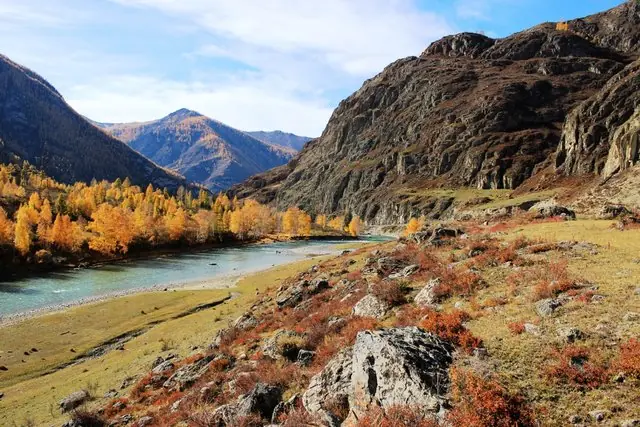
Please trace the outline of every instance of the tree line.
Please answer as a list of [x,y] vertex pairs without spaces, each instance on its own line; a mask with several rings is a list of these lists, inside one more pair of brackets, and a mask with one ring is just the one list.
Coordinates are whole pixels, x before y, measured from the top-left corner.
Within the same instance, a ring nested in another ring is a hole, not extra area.
[[314,227],[319,233],[332,230],[357,236],[361,229],[361,220],[354,216],[347,225],[343,216],[332,218],[318,214],[314,222],[308,213],[296,207],[292,207],[283,212],[249,199],[245,200],[231,199],[224,193],[214,196],[202,188],[196,193],[181,187],[174,195],[164,189],[154,188],[150,183],[145,189],[131,184],[128,179],[111,182],[94,180],[89,184],[79,182],[72,185],[61,184],[26,164],[21,166],[10,164],[0,166],[0,246],[13,249],[24,257],[32,255],[42,258],[54,252],[75,253],[89,250],[105,255],[126,254],[132,245],[149,248],[178,243],[194,245],[227,240],[251,240],[270,235],[282,234],[294,237],[310,236]]

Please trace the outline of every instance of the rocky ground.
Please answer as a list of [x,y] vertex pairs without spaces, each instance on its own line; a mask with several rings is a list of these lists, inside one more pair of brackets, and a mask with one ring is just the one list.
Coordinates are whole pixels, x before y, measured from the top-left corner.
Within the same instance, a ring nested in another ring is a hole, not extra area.
[[621,228],[611,221],[571,221],[571,212],[560,212],[556,206],[533,216],[517,216],[484,225],[468,221],[426,229],[397,241],[342,254],[283,281],[279,287],[259,294],[252,308],[215,336],[207,350],[181,359],[167,352],[159,354],[148,373],[123,393],[112,389],[112,400],[96,408],[85,404],[91,396],[81,391],[59,403],[73,418],[67,425],[302,426],[437,426],[640,425],[640,341],[640,289],[634,281],[640,270],[635,254],[638,231],[627,220]]

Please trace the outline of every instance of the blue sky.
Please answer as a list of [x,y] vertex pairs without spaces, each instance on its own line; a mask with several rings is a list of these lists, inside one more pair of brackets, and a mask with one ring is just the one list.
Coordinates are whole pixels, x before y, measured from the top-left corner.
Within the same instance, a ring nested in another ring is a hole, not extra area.
[[447,34],[464,31],[482,31],[493,37],[502,37],[542,22],[580,17],[619,5],[623,0],[228,0],[21,0],[0,0],[0,53],[34,70],[50,81],[77,111],[95,120],[106,122],[144,121],[162,117],[182,107],[193,109],[243,130],[283,130],[310,136],[319,136],[336,105],[396,58],[418,55],[433,41]]

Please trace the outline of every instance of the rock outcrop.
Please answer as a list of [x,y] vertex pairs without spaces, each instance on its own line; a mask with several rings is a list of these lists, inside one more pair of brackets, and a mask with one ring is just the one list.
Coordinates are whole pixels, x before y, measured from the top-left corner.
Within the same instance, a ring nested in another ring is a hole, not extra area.
[[[232,190],[240,197],[250,196],[283,207],[297,205],[313,213],[348,213],[361,216],[370,224],[398,223],[423,215],[433,219],[450,213],[453,198],[429,194],[429,188],[468,186],[485,189],[513,189],[552,163],[558,151],[557,166],[564,165],[568,173],[597,170],[612,173],[635,161],[636,154],[634,134],[637,124],[632,91],[633,62],[640,52],[637,42],[640,35],[638,4],[626,2],[613,10],[569,22],[570,31],[557,31],[554,23],[544,24],[499,40],[467,33],[446,37],[432,44],[420,56],[401,59],[391,64],[338,105],[321,137],[307,144],[298,156],[287,165],[252,178]],[[624,106],[609,122],[593,127],[588,116],[605,117],[619,105]],[[609,157],[609,139],[618,141]],[[602,153],[589,154],[594,146],[603,146]],[[571,110],[592,99],[591,105]],[[619,99],[615,90],[624,88]],[[622,100],[626,92],[632,100]],[[570,114],[564,129],[562,125]]]
[[339,425],[343,420],[328,408],[342,407],[348,409],[348,419],[355,421],[360,418],[373,407],[388,408],[397,405],[419,406],[426,414],[435,415],[441,413],[449,382],[447,370],[452,361],[453,347],[439,338],[416,327],[408,327],[375,331],[363,331],[358,334],[353,348],[345,350],[332,359],[322,372],[313,377],[309,386],[303,397],[303,403],[309,412],[321,415],[331,425]]

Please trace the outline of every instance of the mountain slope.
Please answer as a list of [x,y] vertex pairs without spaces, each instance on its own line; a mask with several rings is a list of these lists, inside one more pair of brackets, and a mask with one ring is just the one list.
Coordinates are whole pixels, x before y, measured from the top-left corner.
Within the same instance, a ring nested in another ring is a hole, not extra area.
[[17,157],[28,161],[56,179],[68,183],[79,181],[87,182],[94,178],[112,180],[129,177],[134,184],[144,185],[151,183],[159,187],[176,188],[186,182],[183,178],[158,166],[94,126],[73,110],[53,86],[33,72],[0,55],[0,158],[4,160]]
[[434,188],[476,187],[482,189],[514,189],[542,169],[552,165],[567,113],[593,96],[637,57],[640,48],[636,42],[640,33],[639,5],[628,2],[607,12],[569,22],[570,31],[557,31],[555,24],[546,23],[497,41],[478,34],[465,33],[446,37],[432,44],[421,56],[401,59],[386,68],[338,106],[320,138],[307,144],[298,156],[286,166],[252,178],[233,191],[241,197],[250,196],[282,206],[296,204],[311,212],[358,214],[371,223],[392,223],[440,210],[439,202],[407,196],[407,189],[426,192]]
[[254,132],[245,132],[249,135],[265,143],[291,149],[297,152],[301,150],[307,142],[314,138],[300,136],[293,134],[280,131],[264,132],[266,131],[256,131]]
[[143,123],[111,124],[97,124],[110,134],[124,142],[135,150],[159,164],[179,172],[192,181],[198,182],[215,191],[224,189],[253,175],[286,163],[293,155],[292,151],[266,144],[242,132],[193,111],[181,109],[159,120]]

